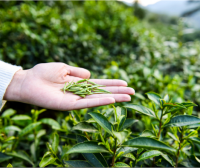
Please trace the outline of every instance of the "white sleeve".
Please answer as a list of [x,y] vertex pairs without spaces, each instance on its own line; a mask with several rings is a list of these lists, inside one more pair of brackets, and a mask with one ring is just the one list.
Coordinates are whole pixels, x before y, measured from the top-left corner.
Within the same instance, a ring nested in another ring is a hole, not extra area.
[[1,110],[5,104],[6,102],[3,98],[7,88],[11,81],[14,75],[18,70],[22,69],[22,67],[9,64],[4,62],[0,60],[0,112]]

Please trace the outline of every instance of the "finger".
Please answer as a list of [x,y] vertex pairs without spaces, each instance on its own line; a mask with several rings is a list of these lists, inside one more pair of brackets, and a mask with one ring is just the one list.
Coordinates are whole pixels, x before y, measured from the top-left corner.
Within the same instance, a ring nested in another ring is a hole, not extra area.
[[100,89],[103,89],[109,91],[114,94],[125,94],[134,95],[135,94],[135,90],[133,88],[127,87],[100,87]]
[[102,98],[110,97],[114,98],[116,102],[126,102],[131,101],[131,97],[129,95],[125,94],[93,94],[95,95],[90,95],[85,98],[87,99]]
[[98,84],[108,86],[127,86],[127,82],[123,81],[124,80],[112,79],[92,79],[89,81],[91,81]]
[[78,109],[89,108],[99,106],[107,105],[115,103],[115,99],[111,97],[104,97],[106,98],[101,98],[85,99],[81,99],[77,101],[76,102],[72,108],[74,109]]
[[86,79],[90,78],[90,72],[87,70],[83,68],[74,67],[72,66],[68,66],[69,74],[71,76],[82,78]]

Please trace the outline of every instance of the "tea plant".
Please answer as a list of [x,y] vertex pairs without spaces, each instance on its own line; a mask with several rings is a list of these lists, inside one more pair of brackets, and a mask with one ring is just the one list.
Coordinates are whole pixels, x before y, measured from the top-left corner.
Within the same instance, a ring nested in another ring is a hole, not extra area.
[[[33,166],[38,165],[37,155],[40,144],[41,137],[45,135],[47,130],[43,129],[42,130],[42,125],[50,125],[53,129],[57,129],[61,128],[57,121],[54,120],[50,118],[44,118],[38,121],[38,116],[42,113],[46,111],[45,109],[39,110],[31,110],[32,116],[26,115],[15,115],[16,111],[11,109],[7,109],[2,115],[0,119],[0,134],[1,132],[0,138],[0,166],[5,166],[7,165],[1,163],[2,162],[6,162],[10,160],[15,158],[21,160],[23,160],[29,164],[27,165],[31,165]],[[14,163],[13,166],[18,167],[18,166],[22,167],[24,165],[21,163],[17,163],[19,164]],[[17,150],[17,148],[21,145],[23,146],[23,150]],[[26,151],[30,151],[28,152],[33,156],[28,155]],[[29,145],[27,150],[27,144]]]
[[[71,130],[71,134],[66,135],[60,132],[54,134],[52,144],[47,143],[48,150],[44,155],[39,165],[43,167],[50,165],[60,166],[83,167],[123,167],[146,166],[179,166],[200,165],[199,160],[196,155],[197,154],[195,149],[200,142],[198,135],[198,129],[200,125],[200,119],[192,115],[192,109],[195,104],[190,102],[176,103],[172,102],[167,94],[163,99],[160,95],[150,91],[147,95],[152,102],[148,108],[141,105],[128,104],[123,107],[113,107],[113,110],[108,110],[105,112],[90,112],[91,119],[80,121],[78,115],[73,111],[74,125]],[[152,130],[146,130],[138,135],[134,134],[129,128],[138,121],[127,117],[127,109],[131,109],[136,112],[150,117],[152,125]],[[59,140],[63,143],[70,138],[78,143],[70,148],[66,146],[59,147]],[[82,154],[85,160],[68,160],[70,155],[76,156],[76,154]]]

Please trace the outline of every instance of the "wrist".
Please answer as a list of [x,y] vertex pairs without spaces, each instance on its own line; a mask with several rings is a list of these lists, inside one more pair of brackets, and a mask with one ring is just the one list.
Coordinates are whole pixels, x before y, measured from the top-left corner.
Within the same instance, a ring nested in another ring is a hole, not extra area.
[[21,93],[22,87],[23,82],[26,76],[27,71],[25,70],[18,70],[14,75],[9,85],[8,86],[4,95],[4,99],[3,97],[4,100],[13,101],[20,101],[21,97]]

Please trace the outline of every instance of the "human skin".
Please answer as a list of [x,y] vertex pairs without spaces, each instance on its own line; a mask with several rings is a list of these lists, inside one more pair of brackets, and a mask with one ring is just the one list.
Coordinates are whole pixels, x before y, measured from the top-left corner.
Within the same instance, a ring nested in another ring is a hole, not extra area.
[[16,72],[4,95],[4,100],[21,102],[36,105],[45,108],[64,111],[65,110],[71,110],[87,108],[105,105],[111,104],[117,102],[124,102],[132,100],[130,96],[134,94],[134,89],[127,87],[127,83],[122,80],[106,79],[90,79],[90,80],[98,84],[107,86],[102,88],[109,91],[113,94],[97,94],[89,95],[83,98],[70,92],[63,93],[61,90],[66,82],[77,81],[83,79],[89,79],[90,77],[90,73],[88,70],[81,68],[73,67],[63,63],[43,63],[37,65],[30,69],[26,70],[20,70]]

